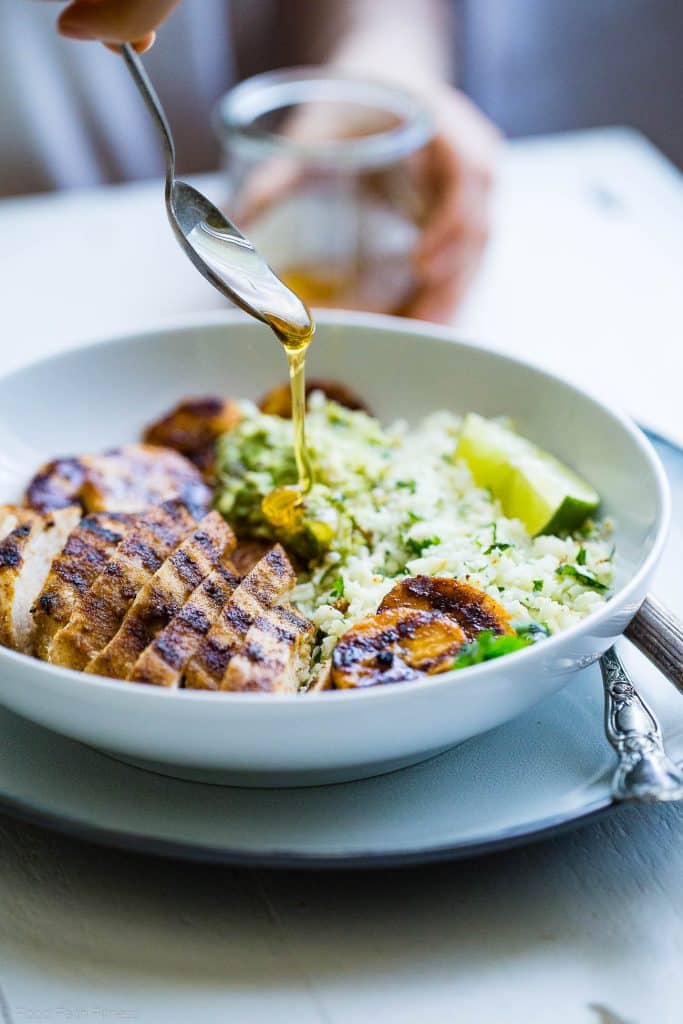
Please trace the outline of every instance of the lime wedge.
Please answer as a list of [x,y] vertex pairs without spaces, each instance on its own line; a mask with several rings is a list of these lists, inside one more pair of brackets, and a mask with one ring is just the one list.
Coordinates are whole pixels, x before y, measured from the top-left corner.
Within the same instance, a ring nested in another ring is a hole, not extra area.
[[467,463],[477,484],[488,488],[500,501],[506,516],[520,519],[532,535],[577,529],[599,506],[599,496],[591,486],[556,458],[501,424],[470,413],[465,418],[456,451]]

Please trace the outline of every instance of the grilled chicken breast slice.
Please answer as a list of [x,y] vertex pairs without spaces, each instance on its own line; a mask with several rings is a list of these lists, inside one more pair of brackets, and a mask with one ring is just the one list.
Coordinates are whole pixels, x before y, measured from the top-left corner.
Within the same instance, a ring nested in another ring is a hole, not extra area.
[[30,610],[44,582],[54,558],[58,555],[79,518],[80,510],[76,507],[69,507],[44,516],[27,509],[17,509],[16,523],[0,544],[0,642],[24,653],[32,653],[33,621]]
[[148,444],[162,446],[178,451],[196,465],[208,482],[213,482],[215,475],[215,448],[217,439],[223,434],[231,430],[239,421],[242,415],[238,403],[231,400],[212,396],[184,399],[165,415],[146,429],[142,439]]
[[86,516],[72,530],[62,551],[54,559],[42,588],[31,609],[33,620],[33,652],[39,658],[47,661],[51,642],[56,632],[68,622],[78,599],[84,595],[115,552],[116,548],[130,527],[131,518],[128,514],[112,513],[99,513]]
[[217,566],[195,590],[177,614],[144,650],[129,673],[127,678],[133,681],[174,688],[179,687],[185,666],[199,648],[223,608],[242,580],[232,569],[227,559],[224,564]]
[[185,683],[187,688],[211,690],[219,689],[230,660],[242,647],[247,633],[256,618],[277,603],[294,585],[296,578],[294,571],[282,547],[276,544],[254,567],[242,581],[220,613],[196,652],[187,664],[185,672]]
[[231,658],[219,689],[226,691],[281,693],[296,693],[309,665],[312,641],[315,631],[313,623],[298,612],[289,604],[275,606],[257,616],[247,632],[241,650]]
[[51,644],[48,657],[50,662],[75,669],[81,669],[104,648],[117,631],[125,615],[140,589],[154,574],[169,555],[195,526],[195,520],[182,502],[171,500],[136,517],[127,535],[117,548],[112,558],[96,578],[87,593],[77,603],[67,624],[56,633]]
[[56,460],[42,467],[27,487],[26,502],[28,506],[42,512],[72,504],[80,504],[85,512],[120,512],[137,513],[168,500],[181,500],[198,519],[210,506],[211,493],[197,468],[176,451],[145,444],[129,444],[101,454]]
[[109,642],[84,668],[87,673],[125,679],[144,650],[180,610],[192,593],[216,566],[225,552],[235,547],[234,533],[218,511],[211,511],[169,556],[150,579],[141,587],[118,630]]
[[439,612],[456,621],[462,629],[468,641],[472,641],[480,632],[487,630],[500,635],[513,633],[508,612],[494,599],[478,588],[457,579],[442,577],[417,576],[403,579],[390,590],[379,606],[378,611],[382,612],[396,608],[408,608]]
[[351,688],[407,681],[450,669],[458,652],[467,639],[463,630],[455,621],[439,612],[413,608],[392,608],[361,620],[341,636],[332,654],[332,681],[336,688]]

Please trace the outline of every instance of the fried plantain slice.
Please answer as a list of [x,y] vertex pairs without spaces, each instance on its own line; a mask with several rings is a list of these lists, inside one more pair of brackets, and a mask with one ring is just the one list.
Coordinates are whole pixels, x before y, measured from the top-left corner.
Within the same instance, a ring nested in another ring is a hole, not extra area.
[[498,635],[514,633],[508,612],[494,599],[478,588],[457,579],[442,577],[417,576],[403,579],[392,588],[379,605],[378,613],[397,608],[408,608],[437,611],[456,621],[463,631],[468,642],[473,640],[481,631],[488,630]]
[[215,475],[215,443],[220,436],[234,428],[241,418],[238,402],[214,396],[204,396],[184,399],[158,420],[151,424],[144,432],[143,441],[148,444],[170,448],[182,454],[198,467],[208,482],[213,482]]
[[466,642],[466,635],[457,622],[439,612],[412,608],[391,608],[362,620],[342,635],[333,652],[332,661],[332,682],[336,688],[352,688],[400,682],[416,679],[424,675],[446,671],[451,668],[458,651]]
[[[307,399],[315,391],[322,391],[326,398],[351,410],[358,410],[370,413],[367,405],[347,386],[337,381],[326,379],[310,379],[306,385],[306,395]],[[260,410],[264,413],[290,419],[292,414],[290,383],[283,383],[263,396],[259,404]]]

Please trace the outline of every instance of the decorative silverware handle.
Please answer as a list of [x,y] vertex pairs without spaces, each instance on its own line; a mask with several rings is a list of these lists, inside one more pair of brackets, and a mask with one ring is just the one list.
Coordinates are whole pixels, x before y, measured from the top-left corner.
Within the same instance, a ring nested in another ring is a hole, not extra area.
[[638,693],[615,650],[611,647],[600,660],[605,698],[605,733],[617,755],[618,765],[612,783],[613,796],[619,800],[635,800],[648,802],[667,801],[683,799],[683,774],[668,757],[664,749],[661,729],[654,713]]
[[683,694],[683,622],[676,617],[655,598],[649,594],[625,632],[625,636],[652,661],[676,688]]

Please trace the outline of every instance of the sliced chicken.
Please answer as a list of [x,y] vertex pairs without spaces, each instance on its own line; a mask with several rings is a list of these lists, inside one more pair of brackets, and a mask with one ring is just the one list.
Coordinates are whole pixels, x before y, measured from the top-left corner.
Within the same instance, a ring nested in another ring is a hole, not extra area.
[[333,689],[332,678],[332,662],[329,660],[320,666],[317,673],[313,678],[305,693],[313,693]]
[[25,503],[31,508],[40,512],[48,512],[53,509],[81,504],[81,492],[86,476],[86,467],[84,459],[75,457],[54,459],[41,467],[29,483],[25,496]]
[[212,396],[185,399],[145,430],[142,440],[151,445],[158,445],[178,451],[196,465],[209,482],[213,482],[215,475],[215,448],[217,439],[223,434],[233,429],[241,417],[239,405],[234,401]]
[[127,535],[117,548],[112,558],[94,581],[87,593],[76,604],[68,623],[55,634],[49,652],[49,661],[74,669],[81,669],[104,648],[117,631],[138,592],[160,567],[162,563],[195,526],[195,520],[181,501],[171,501],[151,509],[147,513],[137,516]]
[[228,562],[219,566],[198,586],[178,613],[145,649],[139,657],[127,677],[134,681],[174,688],[179,687],[185,666],[199,648],[223,608],[241,581],[241,577],[231,570]]
[[46,517],[27,509],[16,509],[16,523],[0,544],[0,643],[30,654],[33,621],[30,610],[47,576],[53,559],[58,555],[80,516],[80,509],[75,507],[56,510]]
[[393,587],[385,597],[378,608],[379,613],[396,608],[408,608],[439,612],[455,620],[463,630],[468,641],[472,641],[478,633],[487,630],[500,635],[513,633],[508,612],[494,599],[476,587],[456,579],[440,577],[416,576],[402,580]]
[[[342,383],[327,379],[312,379],[307,381],[306,388],[307,399],[313,392],[319,391],[323,392],[326,398],[351,410],[370,411],[365,404],[352,390]],[[270,391],[260,400],[259,407],[263,413],[291,419],[292,411],[290,383],[284,383]]]
[[264,540],[256,539],[239,539],[236,547],[231,556],[231,562],[237,572],[242,576],[246,575],[267,553],[272,548],[272,543]]
[[455,621],[437,611],[429,611],[413,608],[393,608],[363,619],[342,635],[333,652],[332,661],[332,681],[336,688],[351,688],[408,681],[449,669],[466,640],[465,633]]
[[276,544],[254,567],[242,581],[220,613],[195,654],[188,663],[185,672],[185,683],[187,688],[213,690],[219,689],[231,657],[241,649],[248,631],[256,618],[275,605],[294,584],[296,579],[294,571],[282,547]]
[[42,467],[30,483],[26,493],[26,502],[30,507],[42,512],[76,503],[86,512],[106,511],[136,513],[168,500],[179,499],[200,519],[211,503],[211,493],[197,468],[180,454],[172,450],[144,444],[129,444],[102,454],[55,460]]
[[315,629],[314,624],[288,604],[275,606],[256,617],[246,634],[242,649],[230,659],[219,689],[226,691],[250,691],[274,693],[296,693],[309,666],[311,647]]
[[85,667],[85,672],[115,678],[126,679],[142,652],[178,613],[191,594],[215,568],[226,551],[235,547],[234,533],[219,512],[213,511],[208,514],[163,563],[152,577],[141,587],[118,630],[109,642]]
[[120,513],[99,513],[87,516],[79,522],[71,532],[61,553],[56,556],[41,590],[31,609],[33,620],[33,647],[35,656],[47,661],[51,642],[56,632],[68,622],[77,600],[84,595],[110,559],[131,525],[131,516]]

